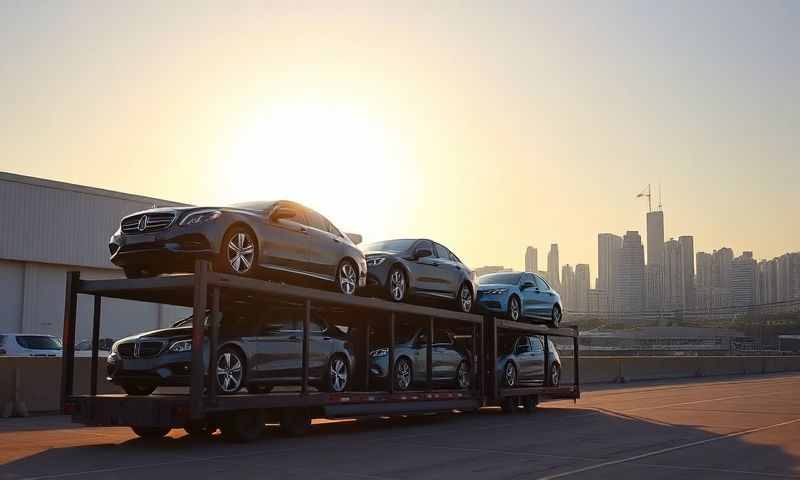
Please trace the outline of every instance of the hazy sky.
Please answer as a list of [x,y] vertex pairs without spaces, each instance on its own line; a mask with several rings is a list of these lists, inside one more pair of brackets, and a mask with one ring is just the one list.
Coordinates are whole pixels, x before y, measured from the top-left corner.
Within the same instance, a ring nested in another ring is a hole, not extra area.
[[550,243],[559,242],[562,263],[590,263],[592,279],[597,275],[597,232],[644,231],[647,202],[634,196],[649,183],[662,185],[667,236],[694,235],[696,251],[729,246],[737,253],[752,249],[760,259],[800,248],[800,2],[493,2],[345,3],[197,2],[11,2],[0,2],[0,170],[199,204],[214,204],[253,199],[291,198],[317,208],[345,230],[363,233],[366,241],[399,236],[429,236],[449,246],[471,266],[498,264],[522,268],[526,245],[537,246],[542,270]]

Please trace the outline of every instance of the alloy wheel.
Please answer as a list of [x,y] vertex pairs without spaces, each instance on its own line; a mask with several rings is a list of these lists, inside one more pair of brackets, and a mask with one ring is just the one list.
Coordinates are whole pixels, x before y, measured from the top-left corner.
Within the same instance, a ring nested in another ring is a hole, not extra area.
[[402,358],[396,365],[395,382],[398,390],[407,390],[411,383],[411,378],[412,374],[410,365],[408,361]]
[[339,271],[339,288],[341,292],[347,295],[351,295],[355,292],[357,281],[357,276],[356,271],[352,264],[348,261],[346,261],[341,264]]
[[554,386],[559,386],[560,376],[560,371],[559,367],[555,364],[554,363],[551,367],[551,381],[550,385],[556,387]]
[[552,316],[553,318],[553,327],[558,327],[560,323],[562,316],[562,314],[560,308],[556,307],[554,307]]
[[406,286],[405,280],[405,276],[400,268],[395,268],[392,272],[390,276],[390,293],[393,300],[398,302],[403,300],[405,296]]
[[510,387],[514,387],[516,384],[516,369],[512,362],[507,362],[504,374],[506,386]]
[[217,365],[217,382],[220,389],[223,393],[234,393],[241,387],[243,374],[243,365],[238,355],[230,351],[225,351],[219,355]]
[[465,389],[469,387],[470,381],[470,374],[469,369],[466,363],[462,361],[458,366],[457,375],[457,381],[458,385],[461,389]]
[[472,294],[470,289],[465,283],[461,288],[459,295],[460,306],[462,311],[466,313],[470,312],[472,308],[472,301],[473,303]]
[[341,392],[346,389],[348,380],[348,368],[343,358],[337,357],[331,360],[329,376],[331,390],[335,392]]
[[516,297],[512,296],[510,300],[509,311],[509,316],[511,320],[515,321],[519,320],[520,314],[520,308],[519,301]]
[[231,236],[227,246],[227,257],[231,270],[236,273],[241,274],[247,273],[252,267],[255,255],[255,245],[253,240],[247,232],[237,232]]

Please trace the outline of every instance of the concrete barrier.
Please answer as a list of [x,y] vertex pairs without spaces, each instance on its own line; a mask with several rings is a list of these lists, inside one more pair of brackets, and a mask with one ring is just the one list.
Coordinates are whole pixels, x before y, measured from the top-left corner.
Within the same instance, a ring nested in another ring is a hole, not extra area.
[[[769,357],[755,356],[701,356],[697,357],[581,357],[581,380],[583,384],[624,382],[628,381],[770,373],[800,371],[800,356]],[[29,412],[53,412],[59,410],[61,375],[61,358],[16,358],[0,357],[0,414],[7,405],[22,402]],[[89,358],[76,358],[74,388],[75,394],[88,394],[90,390],[90,373],[91,363]],[[98,393],[121,393],[120,389],[105,380],[105,360],[101,359],[98,371]],[[572,358],[564,354],[562,358],[562,384],[572,382]]]

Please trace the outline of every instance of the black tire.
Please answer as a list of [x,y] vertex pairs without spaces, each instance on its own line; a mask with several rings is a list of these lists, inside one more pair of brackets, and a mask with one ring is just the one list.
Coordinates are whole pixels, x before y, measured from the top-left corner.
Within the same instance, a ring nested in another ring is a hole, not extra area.
[[130,279],[149,278],[158,276],[158,272],[152,272],[139,268],[129,267],[123,269],[124,274],[126,278]]
[[509,396],[510,397],[505,397],[501,400],[500,404],[503,414],[510,414],[514,413],[517,408],[518,404],[516,398]]
[[550,377],[548,380],[549,386],[556,387],[560,386],[560,380],[561,376],[560,367],[557,363],[553,363],[550,368]]
[[[258,242],[256,237],[252,230],[242,225],[236,225],[225,233],[220,249],[220,253],[215,263],[215,270],[222,273],[245,276],[253,276],[256,270],[258,263]],[[239,260],[237,263],[237,256]]]
[[[413,383],[413,370],[412,365],[409,359],[405,357],[400,357],[395,364],[393,372],[394,374],[394,386],[397,391],[407,391]],[[407,375],[404,373],[407,372]]]
[[153,440],[162,438],[169,433],[171,429],[168,427],[152,427],[132,426],[131,428],[135,434],[141,438],[149,440]]
[[459,288],[456,299],[456,310],[464,313],[468,313],[472,312],[475,303],[474,300],[474,295],[468,283],[464,281]]
[[408,278],[404,270],[401,266],[397,265],[390,270],[387,283],[387,295],[389,299],[395,302],[402,302],[406,299],[406,295],[408,288]]
[[358,266],[350,259],[345,259],[339,264],[335,278],[335,285],[337,290],[341,293],[347,295],[353,295],[358,288],[359,274]]
[[349,363],[346,357],[340,354],[335,354],[329,360],[324,387],[326,391],[333,393],[339,393],[347,391],[349,384]]
[[224,440],[242,443],[246,443],[254,441],[260,438],[265,429],[265,418],[263,410],[246,410],[233,413],[225,417],[221,426],[222,436]]
[[466,390],[470,387],[471,381],[471,371],[468,363],[463,359],[459,364],[457,368],[455,382],[456,386],[460,389]]
[[521,305],[519,297],[516,295],[511,295],[508,302],[507,311],[507,319],[514,321],[518,321],[521,319],[522,315]]
[[218,430],[218,426],[214,422],[200,421],[198,422],[191,422],[187,424],[184,428],[187,434],[193,437],[201,438],[205,438],[210,437]]
[[539,402],[539,398],[538,395],[533,395],[523,398],[523,406],[526,413],[534,413]]
[[273,387],[271,385],[257,384],[251,384],[246,386],[248,393],[253,394],[265,394],[270,393]]
[[518,386],[518,373],[516,365],[509,360],[504,366],[503,371],[503,376],[502,381],[504,387],[510,388]]
[[[246,361],[241,351],[236,348],[230,346],[226,346],[220,350],[217,356],[217,364],[216,387],[219,394],[224,395],[231,395],[236,393],[246,384]],[[218,371],[221,369],[225,372],[222,374]]]
[[311,426],[311,417],[307,411],[303,409],[286,409],[281,413],[280,422],[281,431],[286,435],[292,437],[301,436],[308,432]]
[[558,328],[560,324],[562,317],[562,312],[559,306],[555,305],[551,313],[551,319],[548,323],[549,326],[553,328]]
[[153,393],[157,386],[150,385],[134,384],[123,384],[121,386],[127,395],[136,396],[147,396]]

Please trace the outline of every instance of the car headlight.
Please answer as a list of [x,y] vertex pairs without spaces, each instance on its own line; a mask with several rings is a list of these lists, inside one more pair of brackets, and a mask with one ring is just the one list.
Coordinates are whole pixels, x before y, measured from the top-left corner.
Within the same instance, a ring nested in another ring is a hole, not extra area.
[[496,289],[486,290],[485,289],[484,294],[491,295],[497,295],[506,293],[509,290],[506,288],[498,288]]
[[377,266],[383,263],[386,259],[386,257],[371,257],[373,258],[369,258],[366,260],[367,266]]
[[180,226],[188,225],[192,225],[209,222],[215,220],[222,215],[222,212],[218,210],[202,210],[193,212],[184,217],[180,222]]
[[174,342],[169,348],[169,351],[176,352],[182,352],[191,351],[192,347],[192,340],[188,339],[189,340],[182,340]]
[[369,354],[373,357],[378,357],[387,356],[388,354],[388,348],[382,348],[374,351]]

